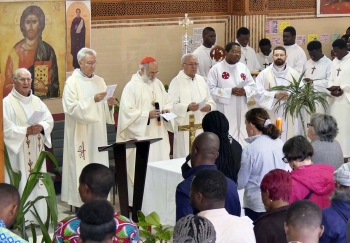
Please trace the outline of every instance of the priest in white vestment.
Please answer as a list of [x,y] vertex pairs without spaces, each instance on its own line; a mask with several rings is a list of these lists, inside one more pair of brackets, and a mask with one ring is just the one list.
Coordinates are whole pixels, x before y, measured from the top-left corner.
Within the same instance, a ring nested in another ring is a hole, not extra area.
[[256,56],[262,70],[268,67],[273,61],[272,56],[271,43],[269,39],[264,38],[259,41],[259,47],[261,52],[257,53]]
[[269,114],[271,120],[274,122],[276,118],[282,118],[282,131],[281,138],[284,142],[290,138],[300,133],[300,129],[297,117],[292,118],[289,114],[285,120],[282,106],[277,112],[275,106],[277,101],[284,96],[287,98],[288,94],[285,92],[269,91],[270,88],[281,85],[288,86],[290,81],[292,81],[292,77],[298,79],[300,75],[296,70],[292,68],[285,62],[287,58],[286,51],[283,47],[279,46],[273,50],[273,64],[268,67],[261,72],[256,78],[257,92],[255,99],[257,101],[258,105],[267,110]]
[[[157,78],[158,70],[158,65],[155,59],[151,57],[146,57],[141,62],[139,71],[133,75],[131,79],[126,85],[121,95],[117,132],[117,142],[121,142],[129,140],[136,137],[161,138],[163,139],[150,145],[148,162],[152,162],[165,160],[169,160],[170,146],[168,134],[168,130],[172,130],[171,121],[167,122],[159,116],[162,113],[169,113],[173,108],[173,101],[165,90],[162,82]],[[129,206],[132,205],[136,151],[133,149],[127,149],[127,160]],[[157,102],[159,105],[159,109],[155,108]]]
[[[41,151],[45,150],[44,145],[51,149],[51,133],[54,123],[52,116],[46,105],[36,96],[32,94],[31,87],[32,80],[30,72],[26,68],[21,68],[14,71],[13,78],[14,87],[9,95],[3,99],[3,119],[4,141],[9,157],[10,162],[13,170],[17,172],[21,171],[21,180],[19,186],[19,192],[22,196],[28,178],[34,167]],[[39,181],[28,198],[28,201],[32,201],[41,196],[47,196],[47,191],[43,183]],[[47,205],[45,199],[40,199],[35,205],[42,221],[45,221],[47,216]],[[40,111],[44,112],[42,120],[34,125],[27,125],[28,119],[32,116],[35,111]],[[25,216],[25,220],[37,224],[37,221],[29,211]],[[5,183],[11,183],[6,169],[5,172]],[[46,172],[46,164],[45,160],[40,171]]]
[[349,127],[350,116],[350,55],[348,52],[345,40],[339,39],[333,42],[332,46],[336,57],[333,61],[331,71],[331,76],[328,85],[330,93],[333,97],[331,100],[329,108],[329,112],[336,120],[338,124],[339,132],[337,136],[337,140],[340,144],[342,149],[344,158],[350,158],[350,125]]
[[106,84],[104,79],[94,74],[95,68],[97,63],[95,51],[88,48],[82,48],[78,53],[78,61],[81,69],[75,69],[72,75],[67,80],[65,84],[62,99],[63,108],[65,115],[64,146],[62,181],[62,189],[61,200],[66,202],[70,205],[79,207],[83,204],[80,198],[78,190],[79,184],[79,177],[83,168],[90,163],[99,163],[109,167],[108,151],[99,152],[98,147],[107,145],[107,133],[106,124],[114,124],[114,109],[113,107],[115,100],[114,96],[104,100],[106,94]]
[[[309,53],[310,59],[306,62],[304,78],[308,81],[312,81],[314,87],[317,91],[322,92],[328,93],[327,89],[329,80],[330,79],[332,62],[329,58],[324,55],[322,51],[322,46],[321,42],[317,41],[312,41],[308,43],[307,48]],[[325,114],[326,112],[321,105],[317,104],[316,107],[316,113],[320,113]],[[308,122],[310,121],[310,114],[305,114],[306,116],[305,121]]]
[[204,27],[202,34],[203,42],[201,46],[196,49],[193,53],[196,56],[198,61],[198,65],[197,74],[201,75],[205,80],[206,82],[208,74],[212,66],[216,64],[217,63],[214,59],[210,57],[210,52],[213,46],[215,45],[216,41],[216,34],[214,29],[210,27],[206,27],[205,29]]
[[250,30],[244,27],[241,27],[237,32],[236,38],[236,42],[240,44],[241,48],[241,55],[240,62],[246,65],[248,68],[250,72],[255,71],[261,70],[261,67],[258,60],[257,59],[255,50],[248,45],[250,36]]
[[[173,154],[173,158],[185,158],[189,153],[189,131],[178,131],[178,126],[187,125],[189,124],[189,115],[193,114],[195,118],[195,124],[201,124],[203,118],[208,112],[216,109],[216,105],[211,96],[208,86],[203,77],[197,74],[197,59],[195,55],[191,54],[186,54],[182,57],[181,61],[183,69],[178,74],[171,82],[169,88],[169,94],[174,102],[174,112],[177,116],[174,121],[174,135]],[[199,110],[199,104],[203,102],[204,100],[206,105]],[[201,129],[196,130],[196,136],[204,131]]]
[[239,62],[241,55],[241,47],[237,42],[232,42],[227,44],[225,48],[226,54],[226,58],[212,68],[209,73],[207,82],[212,96],[217,105],[217,109],[224,114],[228,119],[230,128],[228,133],[243,146],[246,144],[245,139],[248,138],[247,132],[245,126],[245,114],[248,110],[247,100],[248,100],[256,94],[256,85],[247,66]]
[[284,29],[283,33],[283,37],[284,47],[285,48],[287,52],[287,56],[288,56],[286,61],[290,67],[294,68],[299,74],[302,74],[305,68],[305,64],[307,60],[306,54],[305,53],[303,49],[295,42],[296,38],[296,31],[294,27],[290,26],[289,26]]

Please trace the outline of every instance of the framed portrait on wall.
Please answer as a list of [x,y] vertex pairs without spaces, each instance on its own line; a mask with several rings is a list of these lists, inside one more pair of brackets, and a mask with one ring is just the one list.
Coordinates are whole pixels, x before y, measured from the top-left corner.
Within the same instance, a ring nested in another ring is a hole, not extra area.
[[317,17],[325,17],[344,16],[350,16],[350,0],[317,0]]
[[41,99],[56,98],[61,97],[64,83],[66,65],[65,61],[66,53],[66,34],[65,11],[65,2],[41,2],[14,2],[0,3],[0,7],[2,10],[0,17],[0,35],[5,38],[0,38],[0,47],[1,51],[0,58],[1,65],[4,97],[11,92],[13,86],[12,75],[15,70],[19,68],[25,68],[30,71],[32,80],[31,86],[32,92]]

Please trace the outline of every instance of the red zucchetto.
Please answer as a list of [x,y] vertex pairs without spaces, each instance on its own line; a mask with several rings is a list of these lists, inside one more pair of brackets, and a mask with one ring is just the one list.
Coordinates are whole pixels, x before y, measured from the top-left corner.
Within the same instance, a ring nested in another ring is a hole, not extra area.
[[156,62],[156,60],[154,58],[150,57],[145,57],[141,62],[140,64],[144,64],[152,62]]

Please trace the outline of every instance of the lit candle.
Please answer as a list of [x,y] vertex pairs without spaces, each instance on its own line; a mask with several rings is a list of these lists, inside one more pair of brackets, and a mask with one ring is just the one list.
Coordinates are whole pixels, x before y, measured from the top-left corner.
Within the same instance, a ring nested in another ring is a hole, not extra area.
[[280,131],[281,133],[282,131],[282,118],[276,118],[276,126]]

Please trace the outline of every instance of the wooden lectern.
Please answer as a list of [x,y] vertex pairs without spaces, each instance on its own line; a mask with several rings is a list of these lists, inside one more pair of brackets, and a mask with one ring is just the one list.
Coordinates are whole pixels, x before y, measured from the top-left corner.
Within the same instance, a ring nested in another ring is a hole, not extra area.
[[124,216],[129,218],[129,210],[128,191],[127,180],[126,149],[136,148],[136,157],[135,166],[134,185],[133,200],[132,215],[132,219],[134,222],[138,222],[137,213],[138,210],[141,210],[143,198],[144,190],[147,168],[149,152],[150,144],[161,140],[163,138],[156,138],[154,139],[139,140],[135,140],[124,142],[118,142],[114,144],[98,148],[99,151],[107,151],[113,149],[115,161],[116,175],[116,181],[118,189],[119,198],[121,213]]

